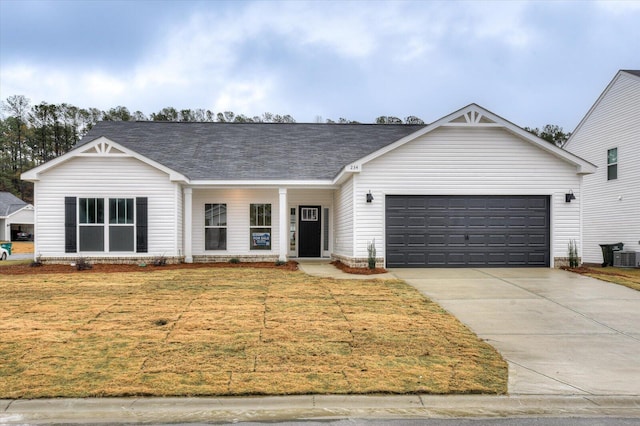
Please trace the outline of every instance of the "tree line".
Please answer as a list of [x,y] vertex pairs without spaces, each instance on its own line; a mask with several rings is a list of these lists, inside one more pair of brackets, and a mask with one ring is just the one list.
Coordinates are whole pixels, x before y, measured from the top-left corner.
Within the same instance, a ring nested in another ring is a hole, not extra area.
[[[131,112],[126,106],[119,106],[105,110],[94,108],[81,108],[67,103],[51,104],[44,102],[32,105],[29,99],[21,95],[9,96],[1,105],[0,124],[0,191],[10,192],[28,202],[33,202],[33,189],[32,184],[20,180],[21,173],[70,151],[82,137],[99,121],[155,121],[245,123],[296,123],[295,119],[290,115],[283,115],[266,112],[258,116],[248,116],[230,111],[216,112],[204,109],[178,109],[171,107],[166,107],[147,116],[140,111]],[[561,126],[547,125],[542,130],[526,128],[525,129],[559,146],[568,138],[569,134],[563,133]],[[393,116],[380,116],[375,119],[375,124],[426,124],[423,120],[415,116],[409,116],[403,119]],[[356,121],[342,118],[335,120],[316,117],[316,123],[337,124],[360,124]]]

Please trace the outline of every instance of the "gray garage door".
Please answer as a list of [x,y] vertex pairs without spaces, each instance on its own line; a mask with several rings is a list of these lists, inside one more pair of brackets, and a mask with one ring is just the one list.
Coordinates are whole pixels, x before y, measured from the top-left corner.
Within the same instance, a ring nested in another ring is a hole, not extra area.
[[494,267],[549,266],[550,258],[550,220],[548,196],[397,196],[386,196],[386,247],[387,267],[470,267],[483,266]]

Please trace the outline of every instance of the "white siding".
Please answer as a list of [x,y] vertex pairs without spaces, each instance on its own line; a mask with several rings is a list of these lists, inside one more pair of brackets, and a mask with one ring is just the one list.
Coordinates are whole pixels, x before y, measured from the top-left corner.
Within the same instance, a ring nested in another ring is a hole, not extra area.
[[[175,227],[176,221],[175,191],[177,184],[170,182],[168,175],[133,158],[101,156],[74,158],[45,172],[36,186],[36,255],[47,257],[64,257],[69,255],[65,253],[64,204],[65,196],[84,197],[148,197],[148,256],[160,255],[177,256]],[[103,257],[126,257],[127,253],[101,253]]]
[[353,203],[354,194],[353,177],[350,177],[339,189],[335,191],[334,197],[335,201],[334,218],[334,237],[333,252],[338,255],[348,257],[353,257],[354,224]]
[[27,207],[8,217],[7,223],[16,224],[34,224],[34,211],[32,207]]
[[[623,242],[625,250],[640,251],[640,78],[621,73],[576,131],[566,149],[571,152],[598,166],[597,172],[584,178],[583,187],[584,198],[583,207],[583,261],[589,263],[602,263],[602,255],[599,244]],[[607,150],[618,147],[618,179],[607,181]]]
[[[580,199],[580,180],[575,167],[500,128],[479,128],[441,127],[382,156],[364,165],[355,189],[357,235],[355,257],[367,257],[367,244],[375,238],[378,255],[384,255],[385,239],[385,195],[551,195],[551,257],[567,257],[567,244],[573,239],[579,241],[580,220],[579,202],[566,203],[564,194],[570,190]],[[370,189],[374,197],[373,203],[366,203],[366,194]]]
[[[193,255],[222,255],[236,256],[259,255],[278,255],[279,243],[278,239],[279,231],[279,198],[278,189],[193,189]],[[227,250],[206,251],[204,241],[204,206],[208,203],[223,203],[227,205]],[[265,203],[271,204],[271,250],[250,250],[250,204]]]

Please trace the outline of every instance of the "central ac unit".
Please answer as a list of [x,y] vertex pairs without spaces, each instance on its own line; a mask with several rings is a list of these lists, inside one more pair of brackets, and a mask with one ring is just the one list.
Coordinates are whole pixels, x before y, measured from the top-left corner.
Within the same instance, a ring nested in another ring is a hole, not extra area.
[[640,267],[640,253],[631,251],[618,251],[614,253],[614,259],[613,266],[618,267]]

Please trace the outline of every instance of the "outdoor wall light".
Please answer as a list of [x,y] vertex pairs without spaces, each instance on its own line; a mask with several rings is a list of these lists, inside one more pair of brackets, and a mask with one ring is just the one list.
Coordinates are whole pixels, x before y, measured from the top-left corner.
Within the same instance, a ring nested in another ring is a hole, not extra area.
[[371,203],[373,200],[374,199],[372,194],[370,190],[366,195],[366,201],[367,203]]
[[566,203],[570,203],[571,201],[576,199],[575,195],[574,195],[572,190],[570,190],[568,194],[567,192],[565,195],[565,201]]

